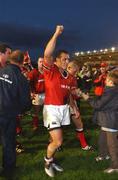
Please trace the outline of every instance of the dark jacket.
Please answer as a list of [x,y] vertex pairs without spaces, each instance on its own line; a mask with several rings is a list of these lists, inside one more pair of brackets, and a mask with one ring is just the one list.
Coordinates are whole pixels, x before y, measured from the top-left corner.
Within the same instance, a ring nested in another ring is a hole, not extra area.
[[5,68],[0,69],[0,116],[15,116],[19,114],[24,112],[25,111],[30,109],[31,107],[30,91],[29,84],[27,80],[21,72],[20,68],[16,65],[12,64],[10,64],[5,67]]
[[89,102],[94,109],[93,121],[95,122],[102,127],[110,128],[113,129],[117,129],[118,131],[118,86],[116,86],[112,87],[106,88],[102,96],[96,99],[91,99],[90,97]]

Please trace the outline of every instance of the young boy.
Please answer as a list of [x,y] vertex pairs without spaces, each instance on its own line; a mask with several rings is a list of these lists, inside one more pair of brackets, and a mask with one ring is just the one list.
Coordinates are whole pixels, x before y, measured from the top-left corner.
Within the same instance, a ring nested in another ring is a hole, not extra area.
[[[77,103],[78,98],[75,94],[74,96],[71,96],[71,101],[73,98],[73,101],[75,105],[74,107],[75,107],[77,112],[75,114],[74,109],[75,108],[71,107],[71,103],[70,106],[70,108],[71,118],[76,128],[76,135],[77,141],[78,139],[81,145],[82,150],[83,150],[87,151],[92,149],[92,147],[88,145],[87,140],[86,142],[86,138],[84,134],[84,129],[82,120],[79,109],[78,110]],[[77,80],[76,76],[80,68],[80,66],[76,60],[72,60],[71,63],[70,61],[67,67],[67,70],[72,77],[73,79],[73,83],[74,87],[72,88],[77,88],[78,84],[77,86]]]
[[[81,92],[80,93],[84,99],[89,101],[90,105],[94,108],[94,111],[93,120],[97,122],[100,127],[101,125],[101,131],[105,131],[104,132],[106,135],[106,145],[108,148],[109,153],[111,157],[111,165],[108,169],[104,170],[105,173],[109,173],[118,172],[118,69],[116,69],[108,73],[105,84],[106,84],[106,87],[104,92],[102,96],[98,99],[92,99],[87,95]],[[105,138],[104,141],[105,143]],[[104,144],[103,145],[104,147]]]

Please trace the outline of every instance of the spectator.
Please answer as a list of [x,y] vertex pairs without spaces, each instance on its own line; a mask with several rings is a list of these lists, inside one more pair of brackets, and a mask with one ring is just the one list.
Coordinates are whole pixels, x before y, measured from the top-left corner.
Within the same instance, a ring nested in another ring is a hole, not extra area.
[[13,51],[9,56],[9,59],[10,63],[6,66],[0,70],[0,129],[2,138],[3,152],[3,157],[2,166],[3,168],[0,174],[0,176],[12,176],[16,166],[16,149],[15,151],[16,145],[16,116],[21,113],[22,113],[27,110],[31,107],[30,92],[29,85],[26,79],[22,74],[20,68],[22,64],[24,56],[22,52],[19,50],[15,50],[17,51]]
[[[118,72],[117,68],[116,70],[114,69],[113,71],[109,72],[106,78],[105,85],[106,83],[106,87],[103,94],[100,98],[94,99],[90,98],[89,96],[82,93],[81,93],[85,100],[88,100],[90,104],[94,109],[93,121],[97,122],[100,127],[101,127],[101,131],[103,131],[106,136],[102,139],[101,145],[102,149],[105,148],[104,151],[104,153],[106,149],[107,152],[109,152],[111,159],[111,165],[108,169],[104,170],[104,172],[110,174],[108,173],[118,172]],[[100,155],[101,160],[102,160],[107,157],[105,153],[103,157]]]
[[88,91],[89,93],[92,87],[92,82],[93,78],[92,80],[93,76],[92,73],[92,69],[90,65],[91,64],[86,64],[88,63],[84,64],[80,72],[79,73],[80,78],[81,76],[82,86],[82,90],[87,93]]
[[[0,44],[0,69],[4,67],[9,63],[8,58],[8,57],[11,53],[11,47],[9,45],[5,44]],[[16,142],[16,152],[21,152],[22,151],[23,153],[24,150],[22,146],[19,142]],[[21,132],[21,128],[19,125],[18,128],[16,124],[16,133],[17,133]],[[19,117],[21,116],[17,116],[17,124],[20,125],[19,121],[20,122],[19,120],[21,119]]]
[[11,51],[11,47],[9,45],[5,44],[0,44],[0,69],[6,65],[9,54],[10,56]]
[[[95,94],[97,99],[99,99],[102,95],[104,91],[105,87],[105,83],[108,71],[108,64],[104,62],[103,61],[100,65],[100,67],[98,73],[99,74],[96,74],[94,82],[94,87],[95,85],[94,92]],[[98,162],[105,159],[108,160],[110,158],[107,146],[105,148],[106,143],[104,143],[104,138],[105,140],[106,138],[106,133],[104,131],[100,131],[98,141],[99,155],[100,156],[96,157],[96,161]],[[104,147],[103,145],[104,144]]]
[[96,78],[95,78],[93,83],[95,87],[94,90],[95,95],[99,97],[100,96],[103,94],[105,86],[105,82],[107,74],[107,70],[108,64],[104,63],[101,63],[100,66],[100,71],[99,76],[98,74]]

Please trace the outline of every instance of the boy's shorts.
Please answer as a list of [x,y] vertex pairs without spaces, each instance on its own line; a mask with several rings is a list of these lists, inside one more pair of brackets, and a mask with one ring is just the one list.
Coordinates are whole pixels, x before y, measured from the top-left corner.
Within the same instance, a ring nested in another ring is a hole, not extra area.
[[58,105],[60,106],[52,105],[44,105],[43,112],[43,116],[44,126],[49,130],[60,128],[63,126],[71,124],[70,123],[70,118],[69,105],[65,104],[67,105]]

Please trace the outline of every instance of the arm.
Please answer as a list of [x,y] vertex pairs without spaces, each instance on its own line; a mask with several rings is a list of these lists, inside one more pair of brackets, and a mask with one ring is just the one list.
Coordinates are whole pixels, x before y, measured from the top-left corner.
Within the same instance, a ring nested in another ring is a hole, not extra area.
[[102,75],[98,75],[100,76],[94,80],[94,84],[96,85],[100,85],[105,81],[106,77],[106,75],[104,74],[100,74]]
[[70,94],[69,99],[69,103],[70,107],[72,110],[75,116],[75,118],[79,118],[80,114],[79,107],[78,109],[77,104],[72,95],[73,94]]
[[99,110],[103,110],[104,108],[104,110],[108,107],[106,107],[109,102],[113,99],[114,95],[113,93],[106,92],[100,97],[102,98],[95,98],[97,99],[93,98],[89,98],[91,97],[89,95],[84,93],[79,89],[77,89],[77,93],[85,100],[89,102],[89,103],[94,109]]
[[19,90],[18,94],[19,100],[21,113],[23,113],[28,110],[30,110],[32,104],[31,100],[30,91],[30,86],[28,81],[22,74],[19,79],[19,88],[18,86]]
[[87,92],[87,94],[83,92],[78,88],[71,90],[71,92],[72,94],[78,96],[76,97],[81,97],[85,100],[88,100],[89,98],[89,94]]
[[113,94],[105,93],[100,97],[102,98],[95,98],[97,99],[93,98],[88,98],[88,101],[91,106],[96,110],[108,110],[109,108],[110,107],[106,105],[110,103],[109,102],[113,99]]
[[63,31],[64,27],[62,25],[58,25],[56,28],[56,30],[52,37],[49,41],[45,49],[44,54],[44,61],[49,64],[51,65],[53,63],[52,58],[53,52],[54,52],[57,40],[57,39],[59,36]]

